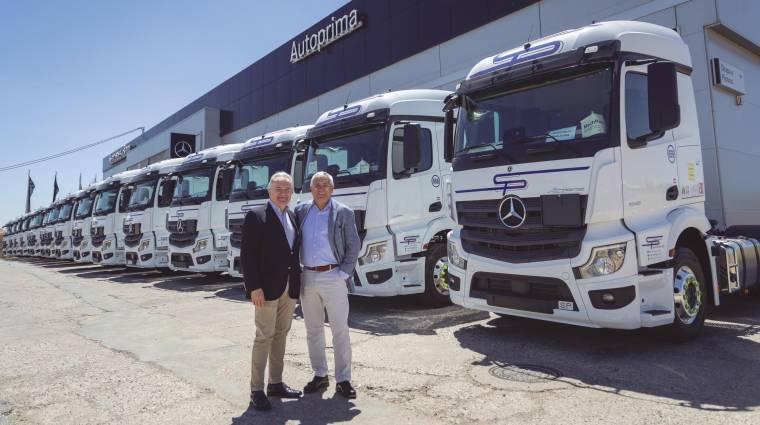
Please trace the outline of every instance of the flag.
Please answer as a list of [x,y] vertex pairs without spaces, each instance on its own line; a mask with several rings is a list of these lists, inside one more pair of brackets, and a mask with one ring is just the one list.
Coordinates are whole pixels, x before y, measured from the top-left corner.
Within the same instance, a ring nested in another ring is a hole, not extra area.
[[25,212],[28,213],[32,210],[31,209],[30,203],[32,194],[35,188],[35,185],[31,178],[29,172],[28,174],[27,196],[26,201],[26,208]]
[[82,190],[82,176],[80,172],[79,181],[79,186],[78,190]]
[[53,202],[55,202],[59,189],[57,182],[57,171],[54,178],[53,198]]

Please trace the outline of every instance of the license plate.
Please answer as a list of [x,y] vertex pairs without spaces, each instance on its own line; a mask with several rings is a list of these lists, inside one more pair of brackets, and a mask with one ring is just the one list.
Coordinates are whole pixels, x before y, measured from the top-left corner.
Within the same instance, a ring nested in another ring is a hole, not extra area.
[[574,309],[574,304],[573,302],[563,301],[558,301],[558,309],[563,310],[569,311],[573,311]]

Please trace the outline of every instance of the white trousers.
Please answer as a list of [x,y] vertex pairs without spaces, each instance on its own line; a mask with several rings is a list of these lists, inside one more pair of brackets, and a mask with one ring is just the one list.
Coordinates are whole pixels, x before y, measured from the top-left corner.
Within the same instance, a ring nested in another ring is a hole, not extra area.
[[307,342],[311,365],[316,376],[325,377],[328,373],[328,368],[325,350],[324,314],[326,309],[333,337],[336,382],[351,381],[351,352],[348,321],[349,308],[347,284],[340,276],[336,268],[325,272],[303,271],[301,277],[301,303],[307,334]]

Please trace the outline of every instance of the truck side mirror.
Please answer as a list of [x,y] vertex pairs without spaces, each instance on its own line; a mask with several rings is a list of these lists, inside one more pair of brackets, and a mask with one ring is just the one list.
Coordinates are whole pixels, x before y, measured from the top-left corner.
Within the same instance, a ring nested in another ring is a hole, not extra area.
[[678,93],[675,64],[671,62],[658,62],[648,65],[648,76],[647,81],[649,120],[649,127],[653,134],[658,134],[676,127],[680,124],[680,109],[678,101]]
[[419,124],[406,124],[403,128],[403,169],[410,170],[414,168],[418,168],[421,160],[421,149],[422,129]]
[[449,163],[453,160],[454,144],[454,123],[453,110],[448,110],[445,112],[444,123],[444,160]]

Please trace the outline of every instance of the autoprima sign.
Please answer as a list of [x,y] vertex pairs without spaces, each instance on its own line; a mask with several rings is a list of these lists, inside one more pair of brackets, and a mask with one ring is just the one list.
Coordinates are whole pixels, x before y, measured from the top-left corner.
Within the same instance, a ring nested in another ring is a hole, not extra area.
[[355,9],[340,17],[331,17],[331,21],[327,26],[312,34],[307,34],[300,42],[294,41],[292,43],[290,62],[296,63],[315,53],[317,53],[332,43],[362,27],[364,23],[360,18],[357,10]]
[[132,146],[128,144],[123,146],[109,156],[109,164],[113,165],[127,158],[127,153],[128,153]]

